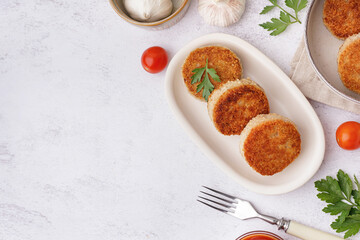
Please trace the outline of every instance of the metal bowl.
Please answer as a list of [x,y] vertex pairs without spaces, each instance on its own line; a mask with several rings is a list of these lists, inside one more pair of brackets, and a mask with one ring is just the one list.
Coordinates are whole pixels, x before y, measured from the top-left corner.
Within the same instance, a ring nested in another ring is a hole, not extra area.
[[337,57],[339,49],[344,41],[338,39],[330,33],[323,23],[323,8],[325,0],[315,0],[311,3],[306,22],[305,43],[310,61],[316,73],[320,79],[326,83],[326,85],[336,93],[344,98],[356,103],[360,104],[360,95],[346,88],[343,84],[338,74]]
[[126,21],[139,27],[141,27],[147,29],[156,30],[160,30],[168,28],[176,24],[185,14],[190,4],[190,0],[172,0],[174,6],[171,15],[165,18],[155,22],[142,22],[132,19],[128,14],[123,4],[123,0],[110,0],[110,3],[113,8],[118,15]]

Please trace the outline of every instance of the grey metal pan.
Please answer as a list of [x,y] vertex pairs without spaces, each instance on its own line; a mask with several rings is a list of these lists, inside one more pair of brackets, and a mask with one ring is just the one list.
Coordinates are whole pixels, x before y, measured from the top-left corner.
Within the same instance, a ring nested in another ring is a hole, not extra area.
[[337,55],[340,47],[344,41],[338,39],[330,33],[323,23],[322,16],[323,18],[323,8],[325,0],[314,0],[311,4],[306,20],[305,43],[309,58],[312,65],[319,78],[326,83],[326,85],[336,93],[344,98],[356,103],[360,105],[360,94],[351,91],[344,86],[339,76],[337,69]]

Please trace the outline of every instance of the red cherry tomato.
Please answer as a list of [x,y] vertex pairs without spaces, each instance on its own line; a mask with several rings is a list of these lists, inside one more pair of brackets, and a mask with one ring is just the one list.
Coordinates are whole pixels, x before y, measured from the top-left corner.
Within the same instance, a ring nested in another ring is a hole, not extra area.
[[336,139],[339,146],[344,149],[348,150],[352,150],[356,149],[360,147],[360,123],[352,121],[351,121],[343,123],[339,126],[336,132]]
[[141,60],[142,65],[145,70],[150,73],[156,73],[160,72],[166,67],[168,60],[167,52],[162,48],[157,46],[156,46],[146,49],[142,55]]

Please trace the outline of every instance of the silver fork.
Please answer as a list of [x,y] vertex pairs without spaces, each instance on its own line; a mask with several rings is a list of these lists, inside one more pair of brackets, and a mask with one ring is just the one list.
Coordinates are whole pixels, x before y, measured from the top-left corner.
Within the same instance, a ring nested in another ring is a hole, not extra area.
[[304,225],[299,223],[281,218],[279,219],[274,217],[261,214],[256,211],[250,202],[205,186],[203,187],[205,191],[200,191],[203,196],[198,196],[197,202],[198,201],[212,208],[222,212],[240,219],[245,220],[253,218],[259,218],[269,223],[277,226],[279,230],[281,229],[290,234],[299,238],[306,240],[336,240],[343,239],[336,236]]

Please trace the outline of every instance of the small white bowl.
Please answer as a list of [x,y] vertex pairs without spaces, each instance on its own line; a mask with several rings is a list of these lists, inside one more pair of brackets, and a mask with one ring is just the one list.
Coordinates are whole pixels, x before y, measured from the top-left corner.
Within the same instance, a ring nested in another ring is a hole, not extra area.
[[168,28],[176,24],[185,14],[190,4],[190,0],[172,0],[173,4],[173,10],[171,15],[165,18],[155,22],[142,22],[132,19],[127,13],[125,8],[123,4],[123,0],[109,0],[111,5],[117,14],[121,17],[126,21],[137,26],[147,29],[156,30],[160,30]]

